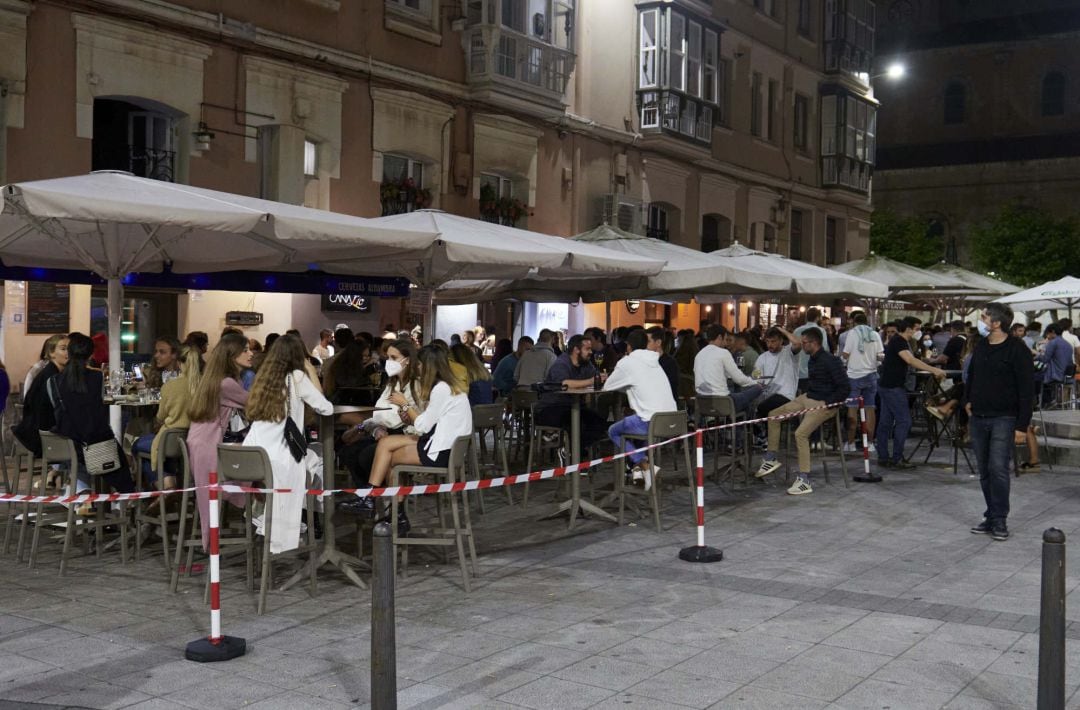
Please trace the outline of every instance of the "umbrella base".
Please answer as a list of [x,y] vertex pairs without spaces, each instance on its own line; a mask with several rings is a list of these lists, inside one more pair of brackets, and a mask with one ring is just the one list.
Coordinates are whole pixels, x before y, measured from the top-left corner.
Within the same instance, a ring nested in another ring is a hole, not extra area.
[[203,638],[187,643],[184,657],[188,660],[202,663],[226,661],[245,655],[246,649],[246,642],[244,638],[224,636],[215,644],[208,638]]
[[683,561],[699,563],[711,563],[723,560],[723,552],[718,549],[706,546],[692,546],[680,550],[679,557]]

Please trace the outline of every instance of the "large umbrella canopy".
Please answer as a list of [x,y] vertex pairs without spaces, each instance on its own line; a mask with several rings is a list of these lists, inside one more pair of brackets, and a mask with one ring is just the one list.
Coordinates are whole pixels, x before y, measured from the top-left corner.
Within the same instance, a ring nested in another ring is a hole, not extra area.
[[1038,286],[1013,293],[994,300],[1014,306],[1019,310],[1032,311],[1050,310],[1064,307],[1071,310],[1080,304],[1080,279],[1069,275],[1055,281],[1048,282]]
[[757,251],[736,243],[726,249],[710,252],[710,256],[724,257],[744,269],[762,274],[775,274],[791,279],[790,291],[794,294],[827,298],[884,298],[888,296],[888,288],[883,284],[821,267],[780,255]]
[[436,235],[376,224],[362,218],[133,176],[127,173],[107,171],[78,176],[12,184],[3,188],[4,207],[0,213],[0,256],[6,265],[88,269],[113,280],[135,271],[159,272],[167,268],[177,273],[263,269],[286,271],[306,271],[311,263],[351,256],[361,251],[367,259],[385,257],[429,244]]
[[966,285],[968,291],[988,295],[1007,294],[1017,291],[1019,287],[992,277],[969,270],[954,264],[941,262],[928,268],[927,270]]
[[900,292],[923,292],[941,289],[957,290],[966,288],[964,284],[956,279],[896,261],[880,255],[871,254],[865,258],[844,263],[829,269],[885,285],[892,296]]
[[459,302],[500,298],[514,298],[533,301],[575,301],[596,302],[627,298],[663,297],[670,300],[687,300],[699,294],[752,294],[785,292],[791,288],[791,278],[774,272],[764,273],[738,265],[731,259],[705,254],[699,251],[667,242],[627,232],[606,224],[572,238],[572,248],[579,252],[598,247],[630,257],[666,262],[662,271],[645,279],[606,280],[594,278],[545,278],[535,273],[526,278],[514,280],[503,279],[491,281],[458,281],[447,285],[440,293],[440,300]]
[[524,279],[531,274],[541,280],[573,276],[590,280],[637,283],[637,278],[656,274],[664,267],[665,259],[659,256],[628,253],[602,245],[584,245],[563,238],[455,215],[436,210],[418,210],[413,212],[372,219],[372,223],[390,228],[427,231],[438,235],[421,248],[375,263],[365,260],[361,263],[363,273],[371,275],[385,274],[409,277],[414,283],[429,287],[440,287],[453,280],[497,279],[501,280]]

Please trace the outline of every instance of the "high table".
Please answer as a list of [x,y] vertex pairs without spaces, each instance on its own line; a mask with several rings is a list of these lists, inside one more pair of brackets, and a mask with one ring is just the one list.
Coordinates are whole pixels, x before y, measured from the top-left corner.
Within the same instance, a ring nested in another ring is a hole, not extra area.
[[[570,475],[571,483],[571,498],[561,503],[556,511],[542,519],[549,519],[569,510],[569,518],[568,529],[573,529],[579,512],[583,511],[608,520],[612,522],[618,522],[615,517],[592,503],[581,498],[581,473],[579,471]],[[581,401],[583,397],[595,395],[602,391],[592,387],[566,389],[555,394],[571,395],[571,447],[570,456],[571,462],[575,464],[580,463],[580,443],[581,439],[580,424]]]
[[[336,546],[336,531],[334,521],[335,502],[332,495],[323,497],[324,532],[320,549],[281,587],[285,591],[302,579],[308,578],[312,563],[318,569],[327,564],[334,566],[359,588],[367,589],[367,585],[356,573],[353,567],[370,570],[371,566],[359,558],[340,551]],[[375,411],[375,406],[362,406],[334,405],[333,414],[320,416],[319,437],[323,447],[323,488],[332,490],[335,486],[336,465],[335,442],[335,416],[348,413],[356,413],[369,414]]]
[[[957,406],[947,418],[939,423],[932,415],[920,413],[926,418],[927,426],[925,431],[917,443],[915,449],[904,459],[910,462],[925,443],[929,444],[928,452],[924,460],[924,464],[928,461],[934,450],[940,446],[940,440],[943,435],[948,435],[951,441],[956,442],[960,437],[957,420],[961,406]],[[934,380],[928,372],[916,371],[917,378],[931,378],[926,387],[924,401],[938,392],[945,392],[942,382]],[[954,381],[962,376],[962,371],[956,370],[945,370],[945,380]],[[920,401],[919,406],[926,406]],[[968,456],[964,451],[965,460]],[[930,392],[936,388],[937,392]]]

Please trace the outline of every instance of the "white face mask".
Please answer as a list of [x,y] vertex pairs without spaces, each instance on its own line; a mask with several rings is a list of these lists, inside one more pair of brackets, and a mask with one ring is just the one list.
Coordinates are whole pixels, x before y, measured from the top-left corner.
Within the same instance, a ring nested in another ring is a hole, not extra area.
[[914,334],[913,339],[917,341],[921,340],[923,334],[921,330],[917,330]]
[[988,325],[984,322],[980,320],[977,324],[977,329],[979,333],[982,337],[988,337],[990,333],[990,329]]
[[404,368],[402,363],[398,361],[388,359],[384,366],[386,374],[390,377],[395,377],[401,374]]

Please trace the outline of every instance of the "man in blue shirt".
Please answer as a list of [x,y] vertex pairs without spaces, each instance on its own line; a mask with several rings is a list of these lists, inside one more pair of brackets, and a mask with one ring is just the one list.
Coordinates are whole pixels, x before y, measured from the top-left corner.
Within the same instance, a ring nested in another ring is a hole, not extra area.
[[1067,369],[1072,365],[1072,348],[1062,336],[1062,328],[1057,324],[1051,324],[1046,327],[1044,334],[1046,341],[1045,349],[1035,357],[1036,361],[1044,365],[1035,372],[1035,380],[1040,385],[1042,407],[1047,406],[1052,400],[1055,393],[1055,385],[1065,382]]

